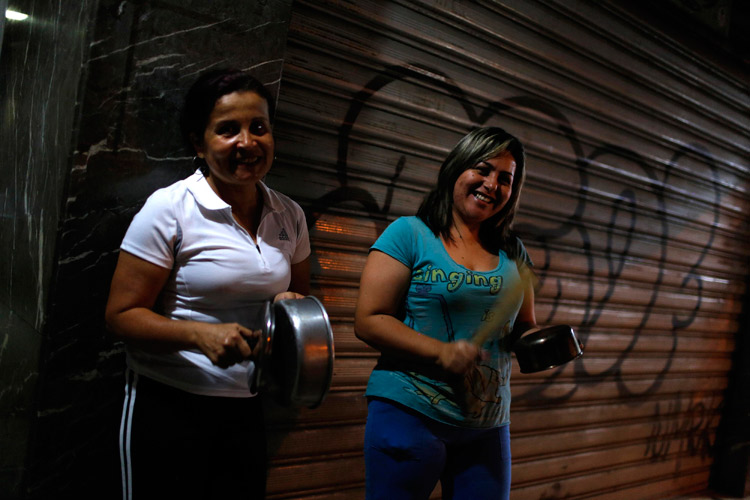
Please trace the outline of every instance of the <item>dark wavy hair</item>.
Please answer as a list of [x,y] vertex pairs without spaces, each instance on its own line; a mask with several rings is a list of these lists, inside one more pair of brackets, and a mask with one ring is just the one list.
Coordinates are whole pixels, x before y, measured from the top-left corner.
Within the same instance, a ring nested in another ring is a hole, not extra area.
[[525,178],[525,153],[522,143],[514,136],[499,127],[483,127],[474,129],[460,140],[444,161],[439,171],[437,185],[424,199],[417,212],[417,216],[430,228],[435,235],[452,240],[450,233],[453,222],[453,191],[457,180],[462,173],[482,162],[495,157],[506,151],[512,155],[516,164],[512,185],[511,196],[503,208],[496,214],[482,223],[480,230],[480,239],[491,251],[496,252],[502,249],[512,258],[517,258],[517,245],[511,239],[511,227],[519,204],[521,191]]
[[186,144],[193,148],[193,138],[202,138],[211,113],[217,101],[225,95],[239,91],[252,91],[267,101],[269,116],[272,124],[275,111],[275,101],[273,96],[263,84],[247,72],[231,68],[213,70],[203,73],[191,86],[186,95],[180,119],[181,131]]

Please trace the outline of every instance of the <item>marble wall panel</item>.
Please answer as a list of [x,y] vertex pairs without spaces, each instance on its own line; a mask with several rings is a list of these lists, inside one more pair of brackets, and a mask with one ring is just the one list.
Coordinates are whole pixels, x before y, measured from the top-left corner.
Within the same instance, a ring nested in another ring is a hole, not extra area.
[[0,303],[0,450],[0,498],[9,499],[20,498],[22,490],[22,481],[28,446],[28,438],[33,420],[33,400],[34,388],[38,379],[38,356],[41,344],[41,337],[40,333],[12,312],[6,305]]
[[[6,19],[3,15],[0,19],[0,54],[2,50],[2,44],[4,36],[5,25]],[[0,0],[0,12],[5,12],[8,7],[8,0]]]
[[3,49],[0,55],[0,111],[3,148],[0,152],[0,238],[3,254],[9,256],[0,263],[0,298],[18,315],[39,330],[43,324],[46,287],[51,275],[63,185],[69,169],[72,131],[75,114],[75,100],[79,82],[83,43],[83,27],[87,26],[88,2],[76,2],[75,7],[61,10],[52,2],[19,2],[19,9],[31,15],[26,21],[8,21],[5,26]]
[[0,448],[0,498],[18,498],[22,493],[23,473],[36,416],[34,396],[39,375],[40,355],[44,341],[45,320],[55,261],[55,252],[65,180],[70,169],[72,140],[76,114],[76,100],[92,1],[82,1],[63,5],[62,1],[17,1],[0,3],[3,15],[6,6],[30,16],[24,21],[4,20],[0,58]]
[[124,360],[121,347],[104,331],[103,312],[119,244],[132,217],[151,192],[192,173],[191,153],[183,146],[178,127],[178,111],[187,88],[203,70],[227,65],[252,71],[277,94],[292,0],[226,1],[155,1],[151,2],[100,0],[89,31],[90,44],[79,94],[80,120],[74,137],[73,160],[64,197],[54,286],[51,291],[38,401],[39,421],[33,447],[28,489],[29,498],[48,498],[50,494],[68,496],[97,492],[97,498],[117,498],[119,489],[119,465],[116,445],[123,380]]

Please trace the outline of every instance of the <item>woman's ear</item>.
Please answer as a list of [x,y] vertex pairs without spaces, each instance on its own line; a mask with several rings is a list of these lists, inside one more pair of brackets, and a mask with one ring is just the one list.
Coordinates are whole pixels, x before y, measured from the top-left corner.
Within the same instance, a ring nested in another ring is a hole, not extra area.
[[189,134],[190,141],[196,153],[199,158],[204,158],[204,152],[203,143],[198,136],[194,132]]

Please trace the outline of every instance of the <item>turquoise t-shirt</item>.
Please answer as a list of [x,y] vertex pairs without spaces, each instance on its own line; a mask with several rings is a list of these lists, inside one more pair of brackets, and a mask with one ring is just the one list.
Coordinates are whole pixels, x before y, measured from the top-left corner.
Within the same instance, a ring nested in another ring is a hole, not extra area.
[[[472,271],[454,262],[437,236],[418,217],[402,217],[393,222],[376,241],[371,250],[378,250],[394,258],[411,269],[411,280],[404,306],[404,323],[419,333],[444,341],[470,339],[483,321],[487,321],[493,313],[492,307],[500,297],[509,296],[517,302],[511,315],[501,322],[505,327],[482,346],[489,354],[464,380],[453,379],[435,365],[406,362],[383,353],[369,379],[366,395],[388,399],[404,405],[440,422],[464,427],[489,428],[509,423],[511,354],[503,339],[511,330],[521,304],[522,294],[509,292],[521,282],[516,262],[500,250],[498,266],[492,271]],[[531,265],[528,255],[518,239],[519,260]]]

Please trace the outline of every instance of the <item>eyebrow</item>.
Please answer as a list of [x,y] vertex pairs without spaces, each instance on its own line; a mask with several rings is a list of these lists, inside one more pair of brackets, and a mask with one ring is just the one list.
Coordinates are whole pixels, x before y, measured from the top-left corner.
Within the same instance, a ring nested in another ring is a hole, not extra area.
[[[485,166],[490,168],[494,168],[494,166],[493,166],[486,161],[481,161],[476,165],[477,167],[481,166]],[[514,174],[510,172],[506,171],[501,171],[500,174],[505,174],[513,179],[514,175]]]

